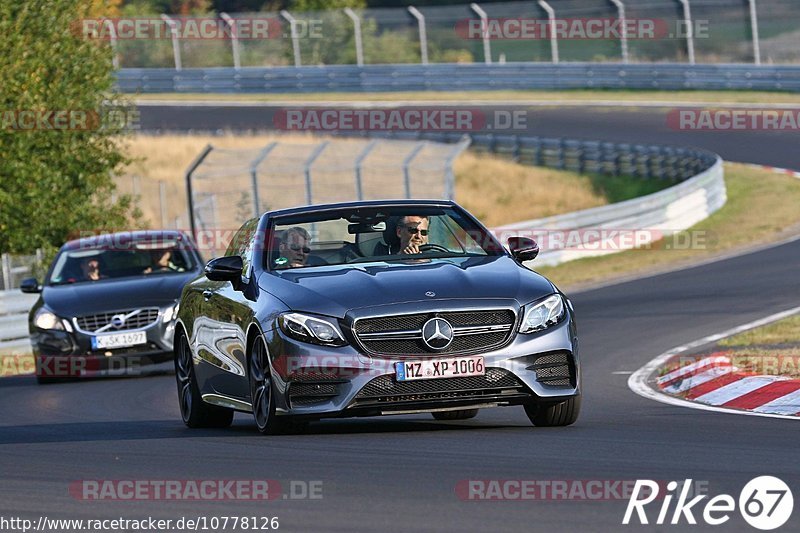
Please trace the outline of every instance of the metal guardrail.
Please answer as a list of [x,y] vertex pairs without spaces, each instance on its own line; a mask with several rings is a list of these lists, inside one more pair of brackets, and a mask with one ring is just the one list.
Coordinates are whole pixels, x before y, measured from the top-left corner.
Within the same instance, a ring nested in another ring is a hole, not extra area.
[[28,336],[28,327],[27,323],[28,313],[39,295],[22,293],[16,289],[9,291],[0,291],[0,356],[31,354],[31,348]]
[[800,91],[800,65],[760,66],[745,64],[699,64],[695,65],[668,63],[643,64],[601,63],[508,63],[494,64],[364,65],[305,66],[301,67],[173,69],[161,68],[122,69],[117,72],[117,87],[124,93],[284,93],[424,91],[606,89],[653,89],[670,90],[693,89],[721,90],[734,89]]

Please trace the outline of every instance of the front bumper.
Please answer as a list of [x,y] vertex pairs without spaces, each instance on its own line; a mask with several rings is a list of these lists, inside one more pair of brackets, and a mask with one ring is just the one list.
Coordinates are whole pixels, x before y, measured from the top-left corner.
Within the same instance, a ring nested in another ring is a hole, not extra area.
[[44,330],[31,326],[30,338],[33,352],[36,362],[36,375],[45,378],[66,378],[83,377],[100,374],[137,375],[142,367],[167,361],[173,359],[172,348],[175,321],[163,322],[163,311],[156,322],[140,330],[127,330],[123,333],[134,331],[145,331],[147,343],[130,347],[111,349],[93,349],[92,344],[92,335],[73,328],[74,331]]
[[266,334],[271,356],[277,410],[281,413],[310,418],[368,416],[454,409],[558,402],[580,394],[581,381],[576,329],[571,314],[559,324],[535,334],[516,334],[510,343],[500,349],[478,354],[484,357],[486,375],[481,377],[436,379],[400,382],[396,381],[395,362],[434,358],[445,359],[454,357],[431,354],[401,357],[366,355],[350,346],[336,348],[310,345],[293,340],[276,329]]

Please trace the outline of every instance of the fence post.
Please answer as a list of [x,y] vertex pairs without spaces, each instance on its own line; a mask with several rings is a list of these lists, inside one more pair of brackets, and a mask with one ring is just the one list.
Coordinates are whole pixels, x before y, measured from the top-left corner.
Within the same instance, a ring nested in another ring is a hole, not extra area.
[[558,41],[556,31],[555,11],[546,0],[538,0],[538,3],[542,9],[546,11],[549,20],[550,36],[552,63],[557,64],[559,63],[559,58]]
[[325,141],[317,146],[306,161],[304,170],[306,190],[306,200],[308,205],[312,205],[312,192],[311,169],[314,162],[328,145],[330,141]]
[[374,148],[378,144],[378,140],[371,140],[366,146],[362,152],[357,157],[355,161],[355,181],[357,197],[359,201],[363,199],[362,176],[362,166],[364,160]]
[[296,28],[296,19],[286,10],[281,10],[280,13],[282,17],[290,23],[290,32],[292,41],[293,51],[295,66],[297,67],[301,66],[299,38]]
[[470,6],[473,11],[481,18],[481,29],[483,45],[484,59],[486,64],[491,64],[492,62],[490,42],[488,30],[488,17],[486,12],[476,3],[471,3]]
[[405,198],[411,198],[410,167],[411,163],[421,150],[425,147],[427,143],[423,141],[418,143],[404,159],[402,164],[404,179]]
[[686,26],[686,35],[688,59],[690,64],[695,64],[694,32],[689,0],[678,0],[681,4],[683,6],[684,22]]
[[362,36],[360,18],[351,8],[347,7],[344,10],[345,14],[351,19],[354,25],[354,37],[356,52],[356,60],[358,66],[363,66],[363,53]]
[[220,16],[228,25],[231,31],[231,41],[234,67],[237,71],[241,68],[238,37],[235,22],[226,12],[220,12]]
[[180,47],[177,31],[177,23],[166,14],[162,14],[161,19],[165,21],[170,28],[174,59],[176,72],[182,70],[182,65]]
[[193,240],[197,238],[196,223],[194,213],[194,203],[191,180],[194,172],[206,158],[213,149],[212,145],[208,144],[188,167],[185,175],[185,179],[187,191],[187,195],[189,222]]
[[757,66],[761,64],[760,42],[756,0],[749,0],[750,15],[751,23],[751,29],[754,53],[754,62]]
[[625,64],[629,63],[629,59],[628,40],[626,24],[626,16],[625,7],[622,0],[610,0],[617,8],[621,31],[620,40],[622,60]]
[[421,57],[422,64],[427,65],[428,63],[427,36],[426,32],[425,17],[415,6],[408,6],[408,11],[418,22]]
[[453,162],[471,143],[471,137],[468,135],[464,135],[458,143],[453,148],[451,152],[447,157],[445,161],[445,197],[449,200],[454,200],[455,178],[453,170]]
[[166,202],[166,185],[163,180],[159,180],[159,197],[160,207],[161,227],[166,228],[167,219]]
[[275,141],[268,144],[251,163],[250,171],[251,175],[251,181],[253,193],[254,211],[254,217],[258,217],[261,209],[258,188],[258,167],[269,154],[279,143]]
[[104,18],[103,22],[108,32],[110,45],[112,50],[112,65],[114,69],[119,69],[120,65],[119,63],[118,48],[117,36],[116,29],[114,25],[114,22]]

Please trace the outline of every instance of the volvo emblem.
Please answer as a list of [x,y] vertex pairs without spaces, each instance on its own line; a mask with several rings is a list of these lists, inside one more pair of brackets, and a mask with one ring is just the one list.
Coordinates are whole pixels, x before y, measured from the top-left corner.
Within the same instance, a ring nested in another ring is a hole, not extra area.
[[425,296],[430,297],[435,297],[436,295],[436,293],[432,291],[427,291],[425,294]]
[[123,327],[125,324],[125,316],[120,314],[116,315],[114,315],[111,320],[111,324],[115,329],[119,329]]
[[426,322],[423,326],[422,331],[423,342],[432,350],[437,351],[446,349],[451,343],[453,339],[453,329],[451,325],[446,319],[435,317]]

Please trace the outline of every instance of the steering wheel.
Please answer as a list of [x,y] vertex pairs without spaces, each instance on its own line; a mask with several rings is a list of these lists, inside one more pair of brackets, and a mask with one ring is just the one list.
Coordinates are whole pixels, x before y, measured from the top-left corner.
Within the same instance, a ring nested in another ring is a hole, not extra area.
[[441,245],[432,243],[423,244],[418,247],[421,252],[432,251],[430,250],[440,251],[445,253],[449,253],[451,251],[445,247]]

